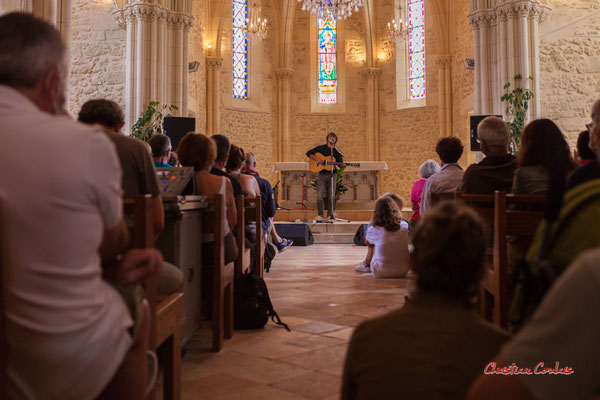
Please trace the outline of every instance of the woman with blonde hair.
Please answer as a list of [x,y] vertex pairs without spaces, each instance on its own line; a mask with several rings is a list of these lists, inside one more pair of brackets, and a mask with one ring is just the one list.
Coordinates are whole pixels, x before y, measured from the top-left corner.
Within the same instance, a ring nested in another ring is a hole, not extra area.
[[402,220],[401,212],[403,205],[402,199],[396,193],[386,193],[377,200],[373,216],[368,229],[365,241],[369,249],[366,259],[355,269],[360,272],[371,272],[375,278],[404,278],[408,271],[408,224]]

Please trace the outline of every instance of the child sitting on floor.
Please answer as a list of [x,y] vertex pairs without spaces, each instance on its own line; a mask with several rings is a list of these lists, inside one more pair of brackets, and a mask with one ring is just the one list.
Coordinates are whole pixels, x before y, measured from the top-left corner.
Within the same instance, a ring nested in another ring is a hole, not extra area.
[[360,272],[371,272],[375,278],[404,278],[408,271],[408,223],[401,218],[401,212],[403,205],[402,199],[394,193],[386,193],[377,200],[373,217],[369,225],[365,242],[369,248],[366,259],[355,269]]

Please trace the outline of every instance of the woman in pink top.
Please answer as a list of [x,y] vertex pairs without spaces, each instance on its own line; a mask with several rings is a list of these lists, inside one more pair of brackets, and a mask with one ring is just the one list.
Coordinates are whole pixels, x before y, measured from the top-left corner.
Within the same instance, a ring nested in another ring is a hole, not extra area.
[[413,226],[421,219],[420,212],[420,205],[422,194],[423,188],[427,179],[432,175],[440,171],[440,166],[436,161],[432,160],[428,160],[422,164],[419,169],[419,175],[421,178],[413,184],[410,200],[413,213],[410,220],[411,226]]

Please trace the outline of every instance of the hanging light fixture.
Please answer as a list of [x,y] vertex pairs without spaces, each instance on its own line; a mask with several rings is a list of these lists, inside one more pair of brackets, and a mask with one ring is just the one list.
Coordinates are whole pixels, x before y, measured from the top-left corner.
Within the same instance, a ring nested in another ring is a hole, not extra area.
[[261,40],[267,37],[268,30],[267,19],[260,16],[261,8],[254,2],[250,8],[249,17],[247,23],[247,32],[249,36],[253,39],[259,39]]
[[302,3],[302,10],[307,11],[314,15],[318,15],[321,10],[327,10],[331,14],[333,18],[338,20],[345,19],[351,16],[353,12],[358,12],[361,6],[363,6],[364,0],[298,0],[298,2]]
[[405,40],[408,38],[410,29],[409,30],[408,23],[405,18],[403,6],[399,5],[396,11],[395,18],[390,22],[388,22],[387,26],[389,39],[397,44],[401,44]]

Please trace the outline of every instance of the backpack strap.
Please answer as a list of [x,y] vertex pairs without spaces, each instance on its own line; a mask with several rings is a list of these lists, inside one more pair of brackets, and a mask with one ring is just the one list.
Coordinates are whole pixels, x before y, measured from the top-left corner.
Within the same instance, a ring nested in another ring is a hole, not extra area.
[[283,323],[278,315],[275,311],[271,302],[270,298],[266,284],[264,280],[256,276],[255,280],[257,285],[259,289],[263,294],[264,299],[267,304],[268,311],[268,315],[275,324],[283,326],[289,333],[291,330],[287,324]]

